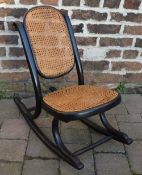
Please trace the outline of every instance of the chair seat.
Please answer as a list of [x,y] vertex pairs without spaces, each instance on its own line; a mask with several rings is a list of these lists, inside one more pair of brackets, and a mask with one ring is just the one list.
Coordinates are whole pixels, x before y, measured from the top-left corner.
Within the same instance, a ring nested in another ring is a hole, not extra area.
[[43,100],[45,104],[54,110],[61,112],[78,112],[90,109],[98,108],[100,106],[108,103],[108,104],[112,101],[113,101],[118,97],[118,93],[116,91],[108,89],[101,87],[94,86],[88,85],[81,85],[77,86],[65,87],[51,93],[43,97]]

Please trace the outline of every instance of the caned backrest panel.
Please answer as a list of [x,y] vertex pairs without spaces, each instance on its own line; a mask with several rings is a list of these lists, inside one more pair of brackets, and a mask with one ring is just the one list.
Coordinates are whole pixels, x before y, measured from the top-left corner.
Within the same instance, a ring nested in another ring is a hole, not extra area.
[[30,10],[25,16],[25,25],[26,29],[30,42],[31,46],[35,59],[37,67],[40,73],[44,76],[50,78],[52,78],[60,76],[68,72],[73,68],[74,62],[74,56],[72,47],[66,23],[62,14],[58,10],[54,8],[49,6],[43,6],[45,7],[37,7]]

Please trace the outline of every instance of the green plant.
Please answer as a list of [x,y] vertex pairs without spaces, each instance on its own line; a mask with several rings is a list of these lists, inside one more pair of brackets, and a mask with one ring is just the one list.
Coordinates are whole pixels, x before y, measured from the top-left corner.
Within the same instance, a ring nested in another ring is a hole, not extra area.
[[120,92],[120,93],[124,92],[124,91],[126,87],[125,88],[125,83],[124,82],[120,82],[116,88],[116,90]]

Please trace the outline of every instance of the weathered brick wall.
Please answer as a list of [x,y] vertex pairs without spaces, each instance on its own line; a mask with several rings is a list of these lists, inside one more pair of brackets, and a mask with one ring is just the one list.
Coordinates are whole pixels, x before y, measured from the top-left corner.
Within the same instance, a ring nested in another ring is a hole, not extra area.
[[[53,5],[60,9],[64,9],[68,14],[72,21],[74,28],[75,34],[78,44],[78,46],[83,64],[85,76],[88,83],[117,84],[120,82],[133,83],[142,83],[142,0],[0,0],[0,82],[8,82],[12,83],[6,88],[21,88],[18,85],[29,80],[29,75],[25,58],[20,39],[18,33],[15,29],[12,24],[13,21],[22,21],[22,18],[26,10],[34,6],[46,4]],[[74,71],[64,78],[65,80],[71,82],[75,80],[75,73]]]

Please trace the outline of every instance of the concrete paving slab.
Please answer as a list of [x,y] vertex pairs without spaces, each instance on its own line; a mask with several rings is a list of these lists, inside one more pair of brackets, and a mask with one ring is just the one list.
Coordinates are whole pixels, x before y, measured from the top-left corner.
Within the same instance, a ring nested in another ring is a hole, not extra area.
[[0,160],[9,161],[13,161],[20,162],[24,160],[25,150],[26,150],[27,142],[23,140],[0,140]]
[[22,175],[49,175],[47,174],[52,175],[58,175],[59,167],[59,162],[56,160],[44,160],[38,159],[35,159],[31,160],[26,160],[23,168],[23,172]]
[[120,115],[124,114],[128,114],[128,112],[124,104],[122,103],[118,105],[105,113],[108,114],[122,114]]
[[20,115],[20,113],[16,105],[13,100],[14,99],[1,99],[0,102],[0,108],[1,114],[0,115],[0,119],[5,119],[8,118],[6,119],[13,118],[18,118]]
[[130,171],[128,162],[126,156],[121,154],[103,154],[99,153],[101,154],[96,154],[95,157],[96,166],[97,170],[97,175],[132,175],[131,171]]
[[90,135],[89,130],[83,129],[61,129],[61,135],[64,143],[68,144],[72,143],[70,144],[87,144],[91,143],[91,139]]
[[142,123],[121,123],[123,122],[119,123],[120,129],[121,131],[127,133],[129,136],[130,137],[135,140],[140,139],[141,141],[142,137]]
[[128,122],[132,123],[136,122],[140,123],[138,122],[142,122],[142,118],[140,114],[130,114],[126,115],[116,115],[117,121],[120,122]]
[[[98,152],[103,153],[125,153],[124,145],[121,143],[115,140],[111,140],[95,148],[94,151],[100,153]],[[91,134],[92,138],[92,142],[94,143],[100,139],[106,136],[103,136],[100,134],[94,132],[94,133]]]
[[25,121],[26,120],[20,119],[8,119],[4,120],[4,121],[1,128],[0,134],[0,138],[9,139],[28,139],[29,131],[30,129],[28,125]]
[[142,174],[142,141],[136,141],[131,144],[133,145],[127,146],[126,145],[126,150],[128,154],[128,158],[131,166],[131,168],[134,174]]
[[21,175],[22,164],[20,163],[4,163],[0,162],[0,174],[3,175]]
[[[44,158],[58,158],[58,156],[53,153],[50,149],[45,146],[33,132],[31,132],[30,135],[27,149],[26,156],[34,158],[39,158],[37,157]],[[48,136],[49,134],[49,132],[52,132],[48,129],[44,129],[44,130],[47,134]],[[51,135],[49,136],[50,138],[51,136]]]

